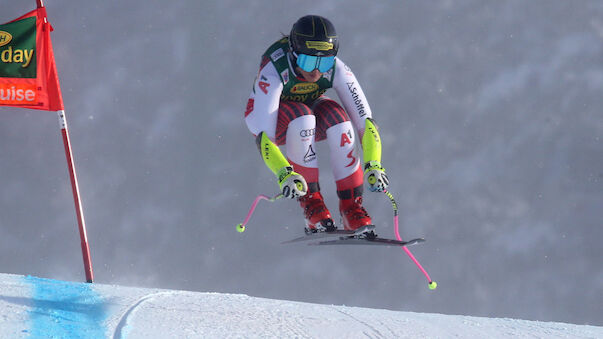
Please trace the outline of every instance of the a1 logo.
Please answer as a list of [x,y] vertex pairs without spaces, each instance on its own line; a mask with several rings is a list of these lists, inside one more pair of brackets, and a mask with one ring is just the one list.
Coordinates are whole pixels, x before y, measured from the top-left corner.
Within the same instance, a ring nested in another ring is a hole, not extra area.
[[345,133],[342,133],[341,138],[340,148],[347,144],[352,144],[351,138],[352,139],[351,131],[347,130],[349,131]]

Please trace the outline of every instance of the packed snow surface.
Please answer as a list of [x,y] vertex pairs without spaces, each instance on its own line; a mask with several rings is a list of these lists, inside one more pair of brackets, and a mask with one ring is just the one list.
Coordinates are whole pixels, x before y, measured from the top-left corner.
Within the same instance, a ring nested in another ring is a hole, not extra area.
[[469,338],[521,337],[550,338],[603,338],[603,327],[509,319],[496,319],[454,315],[426,314],[265,299],[233,294],[204,293],[69,282],[26,276],[0,274],[0,337],[5,338],[223,338],[231,337],[320,338],[448,338],[452,337]]

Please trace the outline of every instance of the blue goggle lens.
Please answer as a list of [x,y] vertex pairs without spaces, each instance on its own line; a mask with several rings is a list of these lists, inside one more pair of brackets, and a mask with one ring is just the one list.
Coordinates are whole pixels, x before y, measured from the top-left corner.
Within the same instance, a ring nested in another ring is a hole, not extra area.
[[321,73],[326,72],[334,66],[335,61],[335,57],[333,56],[322,57],[318,56],[312,56],[303,54],[299,54],[297,58],[297,65],[303,70],[307,72],[311,72],[315,69],[318,68]]

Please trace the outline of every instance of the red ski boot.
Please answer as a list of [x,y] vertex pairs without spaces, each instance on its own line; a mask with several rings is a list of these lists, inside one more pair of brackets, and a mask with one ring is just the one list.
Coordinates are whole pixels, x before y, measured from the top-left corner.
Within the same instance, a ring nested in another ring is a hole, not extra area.
[[320,190],[312,193],[308,193],[304,196],[298,199],[302,208],[304,209],[304,214],[307,224],[306,233],[329,232],[336,230],[331,215],[324,202]]
[[[372,225],[372,220],[362,205],[362,196],[359,196],[353,199],[341,199],[339,205],[340,211],[343,221],[344,229],[349,230],[356,230],[364,226]],[[368,233],[366,236],[370,236]]]

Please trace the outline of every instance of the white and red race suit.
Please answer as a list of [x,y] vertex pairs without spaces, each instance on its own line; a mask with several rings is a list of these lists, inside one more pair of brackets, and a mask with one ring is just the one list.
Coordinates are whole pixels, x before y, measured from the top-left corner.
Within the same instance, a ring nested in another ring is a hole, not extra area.
[[[339,197],[344,200],[362,195],[363,176],[361,163],[356,146],[357,138],[355,130],[362,136],[364,132],[365,119],[372,117],[372,112],[365,96],[353,72],[339,58],[335,58],[334,67],[323,74],[317,82],[306,82],[296,71],[288,39],[284,37],[270,46],[263,55],[262,59],[245,112],[245,121],[252,134],[257,135],[263,131],[275,144],[285,145],[287,157],[296,171],[306,178],[310,192],[318,190],[318,163],[314,143],[324,139],[328,141],[331,157],[331,165]],[[328,88],[334,88],[343,106],[324,95]]]

